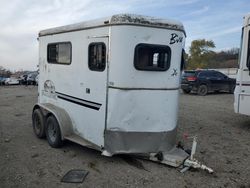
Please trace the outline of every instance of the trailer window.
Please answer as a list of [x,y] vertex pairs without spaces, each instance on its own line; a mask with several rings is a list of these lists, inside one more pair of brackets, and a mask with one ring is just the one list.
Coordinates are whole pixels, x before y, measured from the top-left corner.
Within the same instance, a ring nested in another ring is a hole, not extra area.
[[62,64],[70,64],[71,62],[71,56],[72,50],[71,43],[69,42],[61,42],[63,43],[58,43],[48,44],[47,49],[47,60],[49,63]]
[[171,54],[171,50],[170,47],[162,45],[141,44],[138,44],[135,48],[134,61],[134,65],[137,70],[156,71],[165,71],[169,69],[170,65]]
[[90,70],[95,71],[103,71],[105,70],[106,62],[106,47],[104,43],[91,43],[89,46],[89,56],[88,65]]
[[248,44],[247,57],[247,66],[250,71],[250,32],[249,30],[248,37]]

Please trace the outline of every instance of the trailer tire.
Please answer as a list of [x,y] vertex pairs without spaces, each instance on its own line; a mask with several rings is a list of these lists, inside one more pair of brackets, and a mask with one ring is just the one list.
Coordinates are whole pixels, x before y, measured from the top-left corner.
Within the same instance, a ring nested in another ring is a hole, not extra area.
[[62,146],[63,144],[63,142],[61,138],[61,133],[59,125],[57,120],[53,115],[49,115],[51,116],[48,116],[46,123],[46,131],[45,129],[47,140],[50,146],[54,148],[58,148]]
[[201,96],[205,96],[208,92],[208,87],[207,86],[203,84],[204,85],[200,85],[198,88],[197,94]]
[[45,124],[44,117],[40,109],[38,108],[39,109],[35,109],[32,114],[32,120],[33,130],[35,134],[38,138],[44,138],[45,136]]

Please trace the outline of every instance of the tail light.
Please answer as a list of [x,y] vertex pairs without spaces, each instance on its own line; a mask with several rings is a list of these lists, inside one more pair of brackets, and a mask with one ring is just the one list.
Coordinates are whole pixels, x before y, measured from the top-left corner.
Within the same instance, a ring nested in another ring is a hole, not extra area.
[[197,77],[191,76],[186,78],[188,79],[186,80],[191,81],[196,81],[197,79]]

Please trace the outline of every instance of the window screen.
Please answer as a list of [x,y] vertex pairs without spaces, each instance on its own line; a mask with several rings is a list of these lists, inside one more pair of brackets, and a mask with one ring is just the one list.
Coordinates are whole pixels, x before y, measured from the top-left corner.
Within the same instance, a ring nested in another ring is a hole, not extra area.
[[70,64],[71,62],[71,56],[72,50],[71,43],[69,42],[64,42],[62,43],[58,43],[48,44],[47,51],[47,59],[49,63],[64,64]]
[[171,49],[167,46],[160,45],[142,44],[138,44],[135,48],[134,60],[134,64],[135,68],[139,70],[154,71],[165,71],[169,69],[170,65],[171,53]]
[[89,58],[88,65],[90,70],[95,71],[103,71],[105,70],[106,62],[106,47],[104,43],[91,43],[89,46]]

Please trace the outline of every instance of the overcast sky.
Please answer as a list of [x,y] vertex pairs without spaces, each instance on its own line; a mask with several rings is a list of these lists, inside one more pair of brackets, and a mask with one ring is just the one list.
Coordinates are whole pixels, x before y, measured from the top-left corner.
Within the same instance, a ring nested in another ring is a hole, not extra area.
[[18,70],[35,70],[38,63],[38,43],[36,39],[39,31],[44,29],[83,21],[108,16],[119,13],[132,13],[157,17],[162,18],[171,18],[181,21],[184,25],[187,33],[186,46],[187,51],[192,40],[204,38],[215,42],[217,51],[234,47],[239,47],[240,35],[243,16],[250,11],[249,6],[249,0],[166,0],[126,0],[72,0],[1,0],[0,17],[0,65],[13,71]]

